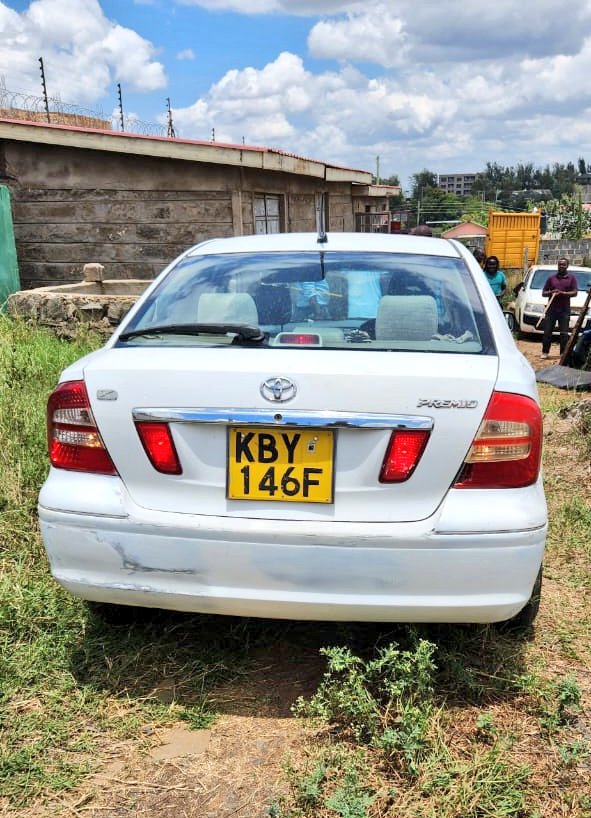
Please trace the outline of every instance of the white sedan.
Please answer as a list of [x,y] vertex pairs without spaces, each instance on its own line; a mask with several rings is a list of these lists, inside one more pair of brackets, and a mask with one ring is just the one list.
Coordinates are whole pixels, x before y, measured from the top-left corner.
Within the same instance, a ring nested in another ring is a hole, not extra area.
[[[543,334],[543,315],[549,299],[542,296],[542,290],[547,279],[557,272],[557,264],[552,265],[534,265],[530,269],[516,296],[514,311],[516,328],[522,333]],[[571,299],[571,307],[570,328],[573,328],[584,305],[588,290],[591,285],[591,268],[578,266],[569,266],[568,271],[576,277],[578,286],[578,295]]]
[[161,272],[105,346],[65,369],[47,405],[50,472],[38,499],[41,529],[54,578],[69,591],[93,602],[237,615],[325,620],[531,623],[538,608],[547,517],[540,467],[542,423],[533,371],[517,350],[488,282],[471,254],[460,243],[425,237],[335,233],[268,235],[211,240],[190,249]]

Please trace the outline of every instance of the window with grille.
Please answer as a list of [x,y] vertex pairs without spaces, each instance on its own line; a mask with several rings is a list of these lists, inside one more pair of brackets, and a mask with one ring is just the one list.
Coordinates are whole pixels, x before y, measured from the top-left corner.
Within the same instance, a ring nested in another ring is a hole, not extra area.
[[280,201],[281,197],[274,195],[255,195],[255,230],[256,234],[263,234],[278,233],[281,231],[280,220],[280,212],[281,214]]

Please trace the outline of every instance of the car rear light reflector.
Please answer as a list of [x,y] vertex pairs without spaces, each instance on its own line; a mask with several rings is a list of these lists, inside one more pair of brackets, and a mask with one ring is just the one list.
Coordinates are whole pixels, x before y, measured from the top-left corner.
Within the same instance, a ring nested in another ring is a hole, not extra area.
[[457,488],[517,488],[533,484],[537,480],[540,466],[542,443],[542,417],[538,404],[529,397],[510,393],[494,392],[455,486]]
[[118,473],[105,447],[92,414],[84,380],[64,382],[58,386],[49,397],[47,408],[47,428],[49,457],[53,467],[69,470],[114,475]]
[[416,467],[422,455],[429,437],[429,432],[422,430],[401,430],[392,433],[384,461],[381,468],[379,480],[383,483],[403,482],[409,478]]
[[148,457],[154,468],[161,473],[178,475],[182,473],[182,468],[176,451],[168,423],[139,421],[135,423],[140,439]]

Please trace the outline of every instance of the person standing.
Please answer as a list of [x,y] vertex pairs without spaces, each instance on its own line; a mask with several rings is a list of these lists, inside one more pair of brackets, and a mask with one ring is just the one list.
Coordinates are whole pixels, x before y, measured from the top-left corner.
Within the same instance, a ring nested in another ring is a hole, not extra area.
[[477,247],[472,250],[473,257],[474,256],[481,268],[483,268],[486,260],[486,255],[482,248]]
[[504,272],[499,269],[499,260],[497,256],[492,255],[487,257],[484,266],[484,271],[488,281],[499,303],[506,289],[506,280]]
[[568,272],[569,261],[564,257],[558,259],[556,272],[548,278],[543,288],[542,295],[550,299],[546,307],[543,325],[542,358],[549,358],[552,336],[556,323],[558,323],[560,338],[560,354],[564,354],[568,341],[570,317],[570,298],[577,296],[578,286],[576,278],[573,274]]

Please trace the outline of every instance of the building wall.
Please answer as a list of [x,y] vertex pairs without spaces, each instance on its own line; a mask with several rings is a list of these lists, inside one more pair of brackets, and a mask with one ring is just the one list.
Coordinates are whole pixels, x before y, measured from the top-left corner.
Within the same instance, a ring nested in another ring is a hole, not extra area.
[[587,266],[591,265],[591,240],[590,238],[576,240],[572,239],[541,239],[540,244],[539,258],[538,262],[544,264],[556,262],[562,256],[568,258],[571,264]]
[[[555,264],[560,257],[567,257],[571,264],[579,266],[591,266],[591,237],[577,240],[571,239],[541,239],[537,263],[542,264]],[[471,237],[462,241],[472,250],[479,248],[484,250],[485,237]]]
[[446,192],[461,196],[465,196],[471,194],[472,186],[476,178],[476,174],[469,174],[457,173],[457,174],[438,175],[438,187]]
[[280,195],[282,204],[282,229],[292,232],[316,230],[316,200],[322,189],[328,189],[329,230],[354,230],[351,184],[343,182],[326,185],[322,179],[270,171],[131,155],[6,140],[0,143],[0,180],[11,189],[14,227],[22,288],[60,284],[80,280],[83,264],[97,261],[105,266],[105,279],[153,278],[167,263],[191,245],[209,238],[254,233],[254,199],[257,194]]

